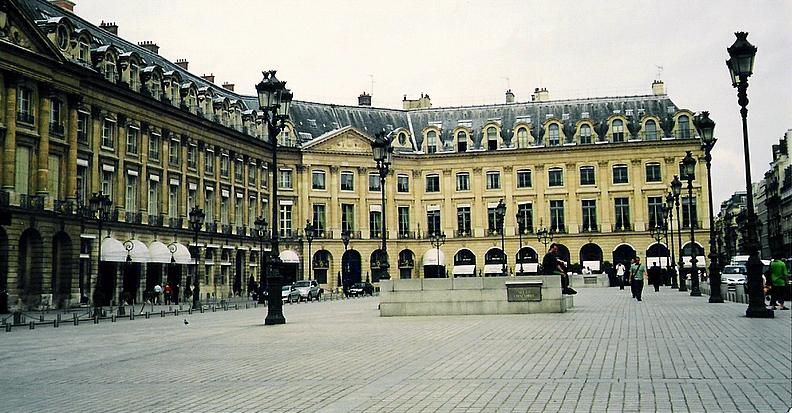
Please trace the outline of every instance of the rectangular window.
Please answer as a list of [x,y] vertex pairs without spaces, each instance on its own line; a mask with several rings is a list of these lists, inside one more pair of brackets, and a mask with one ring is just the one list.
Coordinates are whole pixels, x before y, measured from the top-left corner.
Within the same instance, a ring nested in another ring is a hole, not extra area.
[[581,166],[580,169],[580,185],[595,185],[595,170],[593,166]]
[[112,200],[114,197],[114,172],[105,170],[103,170],[102,175],[101,190],[103,194],[108,195]]
[[563,169],[559,168],[548,169],[548,176],[549,180],[548,185],[550,187],[559,187],[563,186]]
[[312,190],[326,190],[326,175],[325,171],[318,170],[314,170],[312,173]]
[[221,154],[220,161],[220,171],[221,177],[226,178],[228,178],[230,173],[230,160],[228,155],[226,154]]
[[648,163],[645,165],[646,173],[646,182],[661,182],[662,180],[660,164],[658,163]]
[[596,207],[596,200],[582,200],[582,232],[594,232],[598,230]]
[[382,230],[382,215],[381,211],[369,211],[369,224],[370,238],[378,238],[382,236],[381,232]]
[[628,173],[628,169],[626,165],[614,165],[612,169],[613,173],[613,184],[625,184],[629,182]]
[[244,172],[244,164],[242,159],[236,159],[234,165],[234,177],[236,182],[243,182]]
[[129,154],[138,154],[138,134],[139,130],[136,128],[130,127],[127,129],[127,133],[126,152]]
[[380,192],[381,190],[380,179],[378,174],[376,173],[372,173],[368,175],[369,187],[369,191],[372,192]]
[[427,211],[427,235],[440,234],[441,232],[440,210],[440,209]]
[[197,190],[193,189],[188,189],[187,194],[187,206],[186,211],[189,215],[189,213],[197,204]]
[[592,128],[588,125],[582,125],[579,131],[580,143],[585,145],[586,144],[591,144],[592,142]]
[[292,170],[288,169],[281,169],[279,172],[279,178],[278,187],[281,189],[293,189],[292,182]]
[[78,112],[77,129],[77,134],[78,142],[81,143],[90,145],[90,133],[91,129],[90,114],[83,112]]
[[18,117],[18,119],[23,122],[32,124],[34,122],[33,115],[32,90],[28,88],[19,86],[17,96],[17,109],[18,115],[23,115]]
[[654,228],[658,226],[663,224],[663,196],[654,196],[652,197],[648,197],[648,205],[649,229]]
[[322,236],[321,234],[323,233],[326,227],[326,204],[313,204],[313,223],[314,227],[317,232],[317,235]]
[[463,207],[458,207],[457,210],[457,236],[464,237],[472,235],[471,220],[471,208],[467,206]]
[[496,171],[491,172],[486,172],[486,188],[489,190],[495,190],[501,188],[500,177],[500,173]]
[[292,204],[280,204],[280,235],[284,237],[288,237],[292,236]]
[[88,166],[77,165],[77,175],[76,179],[77,197],[77,202],[85,206],[88,204],[88,200],[90,195],[88,188]]
[[410,210],[408,206],[398,206],[398,219],[399,237],[405,238],[409,235],[410,231]]
[[[148,215],[159,215],[159,182],[154,180],[149,180],[148,195]],[[207,214],[207,221],[211,222],[211,217]]]
[[248,210],[248,214],[247,227],[251,229],[251,232],[255,227],[255,223],[257,216],[256,208],[257,204],[257,197],[253,195],[248,198],[248,205],[247,203]]
[[188,168],[192,170],[196,170],[197,168],[197,145],[191,144],[188,147],[187,160]]
[[550,211],[551,231],[556,232],[566,232],[564,216],[564,200],[550,200]]
[[229,200],[228,196],[221,196],[220,212],[221,214],[220,220],[222,225],[228,225],[230,221],[229,216],[230,218],[229,211]]
[[434,193],[440,191],[440,186],[439,175],[426,175],[426,186],[425,193]]
[[62,119],[62,103],[56,99],[51,99],[50,116],[50,123],[49,127],[51,131],[62,136],[64,131]]
[[161,139],[161,135],[151,133],[149,140],[149,159],[153,161],[159,161],[160,157]]
[[533,231],[533,222],[532,203],[524,203],[518,205],[517,215],[522,217],[523,221],[523,226],[522,230],[523,234],[532,233]]
[[115,146],[115,122],[108,119],[103,120],[102,134],[102,138],[101,145],[106,148],[113,149]]
[[624,197],[614,198],[615,214],[615,227],[617,231],[629,230],[631,227],[630,221],[629,198]]
[[517,170],[517,188],[530,188],[532,185],[531,170]]
[[341,204],[341,227],[342,231],[354,231],[355,226],[354,211],[354,204]]
[[397,191],[400,193],[408,193],[409,191],[409,179],[408,175],[398,175],[397,178]]
[[126,179],[126,195],[125,199],[126,203],[125,208],[127,212],[137,212],[139,208],[138,203],[138,178],[139,177],[127,174]]
[[172,165],[178,165],[180,156],[179,157],[180,151],[180,141],[176,139],[171,139],[169,147],[169,163]]
[[255,163],[251,163],[249,164],[248,165],[248,185],[251,186],[255,186],[256,184],[256,176],[257,166]]
[[681,210],[682,218],[682,224],[683,228],[691,228],[691,225],[696,229],[700,228],[697,218],[696,198],[682,197],[681,201],[682,211]]
[[456,173],[456,191],[470,191],[470,178],[469,173]]
[[30,183],[29,181],[31,149],[25,146],[17,146],[16,150],[15,171],[16,169],[15,178],[15,192],[22,194],[30,194]]
[[340,186],[342,191],[354,191],[354,176],[353,172],[343,171],[340,175]]
[[205,202],[204,206],[206,218],[205,219],[207,223],[216,223],[216,218],[214,213],[215,199],[215,195],[213,190],[205,190]]
[[260,180],[262,189],[263,188],[267,188],[269,179],[269,171],[267,166],[266,165],[261,168],[261,180]]
[[488,207],[488,234],[500,234],[502,222],[503,217],[499,217],[497,213],[495,207]]
[[238,227],[242,226],[243,218],[243,198],[240,193],[235,197],[235,201],[234,208],[235,216],[234,225]]
[[168,204],[169,209],[168,213],[170,218],[179,218],[179,185],[169,185],[169,200],[168,198],[169,206]]

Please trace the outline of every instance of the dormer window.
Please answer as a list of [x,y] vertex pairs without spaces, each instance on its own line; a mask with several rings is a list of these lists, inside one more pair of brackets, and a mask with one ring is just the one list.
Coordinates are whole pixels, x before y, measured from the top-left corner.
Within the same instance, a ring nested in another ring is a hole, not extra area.
[[427,153],[432,154],[437,152],[437,132],[432,130],[427,132]]
[[466,132],[460,130],[457,134],[457,151],[460,152],[465,152],[467,149],[467,136]]
[[130,63],[129,81],[129,85],[132,90],[139,91],[140,89],[140,69],[139,65],[135,63]]
[[108,53],[105,57],[103,64],[103,74],[106,79],[107,80],[115,84],[117,78],[117,74],[116,63],[115,59],[112,55]]
[[656,140],[658,139],[657,130],[657,125],[655,121],[650,119],[646,121],[644,129],[645,139],[648,140]]
[[78,58],[81,62],[89,62],[90,58],[90,45],[86,39],[80,39],[79,43]]
[[486,132],[487,138],[487,149],[490,150],[497,150],[498,148],[497,131],[495,127],[489,127]]
[[400,132],[398,135],[398,142],[401,146],[405,146],[407,143],[407,134],[403,132]]
[[67,50],[69,43],[69,32],[66,26],[62,25],[58,26],[56,34],[58,47],[63,51]]
[[560,145],[560,129],[558,124],[554,123],[549,126],[548,131],[548,142],[549,146],[556,146]]
[[592,142],[592,130],[590,126],[591,125],[585,124],[580,127],[579,137],[580,135],[580,143],[583,144],[591,144]]
[[529,141],[528,136],[529,136],[527,128],[519,128],[517,132],[517,139],[519,148],[527,148],[529,145]]
[[612,122],[612,142],[624,142],[624,128],[622,120],[617,119]]
[[679,138],[684,139],[690,138],[690,134],[689,119],[687,115],[682,115],[678,117]]

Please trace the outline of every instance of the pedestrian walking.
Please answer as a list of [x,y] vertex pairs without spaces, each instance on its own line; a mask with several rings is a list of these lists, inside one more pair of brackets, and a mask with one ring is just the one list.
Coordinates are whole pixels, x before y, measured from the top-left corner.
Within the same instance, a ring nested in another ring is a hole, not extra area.
[[630,268],[630,275],[632,291],[633,297],[637,299],[637,301],[642,301],[642,292],[644,284],[644,276],[646,273],[646,269],[645,265],[641,263],[640,257],[635,256],[633,263]]
[[789,275],[785,264],[781,259],[780,255],[776,254],[770,264],[770,269],[769,267],[771,290],[771,304],[774,310],[787,310],[789,308],[784,306],[785,298],[785,294],[788,287]]
[[166,283],[164,290],[165,300],[165,304],[169,306],[172,302],[172,296],[173,290],[170,284]]
[[653,285],[655,292],[659,292],[662,281],[662,271],[657,262],[656,261],[648,271],[649,283]]
[[620,289],[620,290],[624,290],[624,285],[626,281],[626,270],[625,266],[622,262],[618,262],[616,266],[616,275],[619,283]]

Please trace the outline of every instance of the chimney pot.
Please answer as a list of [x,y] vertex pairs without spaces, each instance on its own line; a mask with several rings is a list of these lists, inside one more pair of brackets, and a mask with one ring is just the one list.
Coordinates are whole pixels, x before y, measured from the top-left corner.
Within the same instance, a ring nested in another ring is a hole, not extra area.
[[73,13],[74,10],[75,2],[70,0],[50,0],[49,2],[53,5],[61,8],[62,9]]
[[358,105],[361,106],[371,106],[371,95],[367,94],[365,91],[359,95],[358,100]]
[[212,72],[210,75],[205,75],[207,74],[202,75],[201,78],[211,83],[214,83],[215,77]]
[[151,41],[143,41],[138,43],[139,46],[155,54],[158,54],[159,48],[159,46],[155,43]]
[[100,28],[101,28],[110,33],[116,35],[118,35],[118,26],[116,23],[112,22],[106,22],[102,21],[100,24]]
[[507,104],[516,102],[515,101],[515,96],[511,89],[508,89],[506,92],[506,102]]
[[233,92],[234,90],[235,85],[227,82],[224,82],[222,86],[225,89]]
[[175,64],[186,71],[188,70],[188,68],[189,62],[185,59],[177,59],[175,62]]

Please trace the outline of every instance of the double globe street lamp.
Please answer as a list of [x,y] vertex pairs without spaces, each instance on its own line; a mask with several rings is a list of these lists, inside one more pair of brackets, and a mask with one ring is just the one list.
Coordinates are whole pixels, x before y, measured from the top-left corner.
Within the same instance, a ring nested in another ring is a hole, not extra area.
[[674,228],[673,224],[674,214],[673,210],[674,200],[675,199],[673,194],[669,192],[665,198],[664,209],[667,214],[667,224],[670,229],[670,252],[671,256],[669,266],[670,275],[672,284],[671,289],[678,289],[679,285],[677,281],[677,277],[676,254],[674,242]]
[[278,211],[279,206],[278,195],[277,171],[278,167],[277,158],[278,136],[284,129],[289,118],[289,109],[293,96],[292,92],[285,88],[286,82],[277,79],[275,70],[263,71],[263,80],[256,85],[260,109],[263,113],[263,117],[267,127],[268,137],[272,146],[272,180],[273,184],[271,209],[272,239],[271,257],[267,274],[267,281],[269,302],[267,307],[268,311],[265,321],[265,325],[285,324],[286,321],[282,311],[282,301],[277,298],[281,296],[281,283],[280,268],[282,264],[279,254]]
[[519,249],[517,255],[517,260],[516,265],[520,266],[519,272],[520,276],[524,276],[524,261],[523,250],[522,235],[525,230],[525,215],[518,211],[516,215],[516,221],[518,225]]
[[446,236],[444,232],[434,232],[429,235],[430,241],[432,246],[435,247],[437,252],[436,257],[437,257],[435,278],[442,278],[440,259],[440,247],[444,244],[446,240]]
[[198,235],[203,226],[205,218],[205,213],[200,207],[194,206],[189,213],[189,223],[190,227],[193,231],[194,235],[193,243],[195,247],[195,270],[193,274],[193,279],[192,310],[199,310],[200,306],[200,291],[199,268],[200,249],[198,245]]
[[686,281],[684,273],[684,253],[681,235],[682,229],[680,221],[680,197],[682,189],[682,183],[677,175],[675,175],[671,183],[671,193],[673,198],[676,214],[678,250],[679,255],[678,266],[678,284],[680,292],[686,292],[687,291]]
[[508,276],[507,263],[507,255],[505,251],[505,235],[504,237],[505,222],[506,206],[502,199],[500,199],[495,209],[495,211],[497,222],[497,226],[501,236],[502,267],[501,276]]
[[760,249],[757,230],[758,219],[755,213],[750,166],[750,155],[747,124],[747,106],[749,102],[747,95],[748,78],[752,75],[757,48],[747,41],[748,32],[735,32],[736,40],[727,50],[730,58],[725,62],[730,72],[732,84],[738,91],[738,101],[742,122],[745,176],[746,184],[746,249],[750,255],[746,264],[747,272],[747,283],[749,298],[749,303],[745,316],[755,318],[774,318],[774,311],[765,307],[762,280],[762,272],[763,266],[759,254]]
[[691,279],[691,283],[690,296],[701,296],[699,284],[699,278],[697,264],[698,249],[695,240],[695,231],[698,225],[694,220],[693,185],[693,181],[695,177],[695,169],[697,162],[693,156],[691,151],[687,151],[685,156],[682,161],[685,178],[687,182],[688,198],[688,220],[690,228],[690,247],[691,255],[690,259],[691,265],[690,275]]
[[382,218],[381,251],[379,259],[380,269],[380,274],[379,279],[389,279],[389,261],[386,242],[387,236],[386,205],[385,195],[386,191],[386,178],[390,170],[393,158],[393,149],[389,135],[384,132],[377,132],[374,140],[371,144],[373,155],[379,175],[382,207]]
[[254,223],[259,239],[259,252],[260,256],[259,269],[260,276],[259,277],[260,288],[259,295],[259,303],[266,303],[265,296],[263,293],[266,280],[264,277],[267,274],[264,274],[266,262],[266,255],[264,249],[264,242],[267,237],[268,222],[265,216],[261,216],[257,217]]

